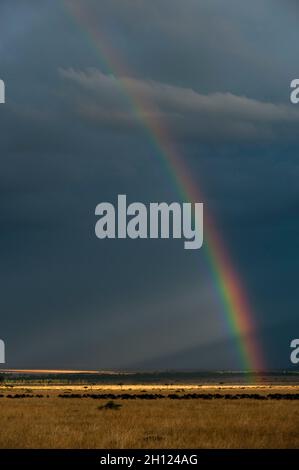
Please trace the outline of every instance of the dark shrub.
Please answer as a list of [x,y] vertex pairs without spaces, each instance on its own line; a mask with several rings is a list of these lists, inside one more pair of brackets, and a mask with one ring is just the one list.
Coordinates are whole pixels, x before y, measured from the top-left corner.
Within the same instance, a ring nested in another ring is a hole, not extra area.
[[120,409],[122,405],[114,402],[115,401],[111,401],[113,400],[109,401],[104,405],[98,407],[98,409],[102,410],[103,409],[108,410],[106,409],[116,410]]

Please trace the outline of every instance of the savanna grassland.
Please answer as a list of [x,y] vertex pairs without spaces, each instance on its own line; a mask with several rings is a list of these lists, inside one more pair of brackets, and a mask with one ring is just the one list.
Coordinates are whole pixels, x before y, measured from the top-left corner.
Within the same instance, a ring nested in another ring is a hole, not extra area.
[[[112,388],[90,387],[57,387],[11,388],[3,387],[0,391],[0,419],[1,423],[0,448],[199,448],[299,448],[299,387],[280,388],[276,387],[261,387],[257,390],[253,388],[239,387],[196,388],[186,387],[173,389],[160,387],[128,387],[116,386]],[[290,393],[294,398],[287,397]]]

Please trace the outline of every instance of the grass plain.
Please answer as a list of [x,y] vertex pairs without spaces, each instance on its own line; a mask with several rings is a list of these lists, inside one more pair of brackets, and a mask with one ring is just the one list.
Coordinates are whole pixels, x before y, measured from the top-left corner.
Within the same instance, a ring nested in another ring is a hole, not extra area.
[[[175,386],[175,388],[159,386],[130,386],[96,387],[88,386],[73,387],[69,386],[1,387],[0,392],[0,420],[1,424],[0,441],[0,448],[99,448],[103,449],[124,448],[145,448],[149,449],[168,448],[299,448],[299,400],[277,399],[260,400],[255,398],[231,399],[226,398],[205,400],[201,398],[187,399],[172,399],[167,395],[174,394],[183,396],[189,393],[231,394],[256,393],[265,396],[270,393],[293,394],[299,392],[299,386],[287,387],[271,386],[249,387],[244,386],[228,387],[211,387]],[[109,399],[103,398],[82,397],[83,394],[94,393],[138,394],[137,399],[116,398],[112,401],[120,407],[106,408]],[[161,394],[164,398],[148,399],[140,399],[140,395],[147,393]],[[72,395],[65,399],[60,395]]]

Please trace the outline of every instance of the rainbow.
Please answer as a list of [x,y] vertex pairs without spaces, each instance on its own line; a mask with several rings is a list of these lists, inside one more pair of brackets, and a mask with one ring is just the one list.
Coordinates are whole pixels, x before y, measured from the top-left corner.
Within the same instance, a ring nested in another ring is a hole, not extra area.
[[[134,114],[142,125],[151,143],[167,170],[180,194],[181,200],[195,202],[204,201],[188,170],[167,132],[166,127],[157,116],[151,104],[142,93],[127,85],[126,78],[133,76],[111,46],[105,39],[97,27],[95,15],[81,2],[77,0],[64,0],[63,4],[67,13],[85,33],[93,48],[97,50],[101,65],[107,73],[115,78]],[[255,319],[247,298],[245,290],[234,268],[211,215],[205,209],[205,240],[204,247],[208,263],[219,295],[224,306],[226,323],[237,341],[242,369],[248,371],[260,371],[266,369],[262,353],[257,339]]]

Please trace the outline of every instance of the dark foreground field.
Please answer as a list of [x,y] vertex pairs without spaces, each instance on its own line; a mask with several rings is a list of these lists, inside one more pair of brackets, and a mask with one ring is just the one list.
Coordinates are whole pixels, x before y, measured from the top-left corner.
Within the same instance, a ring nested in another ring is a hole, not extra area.
[[109,390],[98,387],[82,387],[74,389],[64,387],[2,388],[0,400],[0,417],[1,423],[0,448],[176,448],[299,448],[299,389],[295,387],[286,388],[266,387],[251,388],[243,387],[226,388],[222,387],[207,389],[185,387],[173,389],[168,388],[135,387],[131,388],[115,387]]

